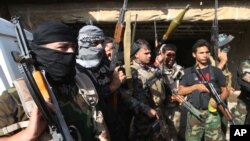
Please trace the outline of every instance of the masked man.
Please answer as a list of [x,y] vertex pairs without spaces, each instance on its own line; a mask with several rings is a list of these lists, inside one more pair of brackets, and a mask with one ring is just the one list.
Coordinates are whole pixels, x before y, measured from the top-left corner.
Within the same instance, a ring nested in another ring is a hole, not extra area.
[[98,92],[99,98],[103,99],[104,103],[100,106],[103,112],[103,115],[108,127],[111,136],[111,140],[121,140],[119,141],[126,140],[122,130],[124,129],[119,117],[113,110],[109,102],[109,99],[120,86],[122,81],[126,77],[122,71],[118,71],[118,66],[113,72],[109,70],[109,65],[107,60],[108,58],[103,56],[105,53],[102,44],[105,38],[103,31],[99,27],[91,25],[87,25],[82,27],[79,31],[78,38],[78,53],[76,63],[77,61],[77,67],[79,72],[83,72],[87,74],[92,80]]
[[[91,115],[92,108],[87,104],[85,100],[79,92],[79,89],[75,82],[75,75],[76,53],[77,47],[76,43],[77,35],[72,29],[66,25],[59,22],[52,21],[50,22],[46,22],[38,26],[33,33],[33,39],[30,47],[34,61],[34,66],[39,70],[43,70],[48,81],[54,93],[67,125],[72,134],[72,136],[75,140],[96,141],[100,133],[101,132],[96,131],[94,125],[96,124]],[[26,117],[25,108],[21,103],[15,88],[11,88],[3,92],[0,99],[0,125],[1,129],[0,136],[1,136],[0,140],[27,141],[38,140],[45,131],[48,123],[37,107],[33,108],[30,118]],[[23,124],[20,124],[27,120],[30,121],[26,128],[21,128],[24,126],[14,126]],[[52,108],[53,106],[53,100],[52,102]]]

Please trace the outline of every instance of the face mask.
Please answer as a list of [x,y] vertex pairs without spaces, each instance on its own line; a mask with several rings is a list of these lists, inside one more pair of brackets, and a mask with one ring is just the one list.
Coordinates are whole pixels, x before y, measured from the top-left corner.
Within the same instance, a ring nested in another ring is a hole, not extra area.
[[97,67],[100,63],[103,55],[103,48],[101,44],[96,45],[98,46],[92,47],[82,47],[79,49],[79,53],[77,57],[78,59],[76,60],[78,64],[79,64],[84,67],[87,68]]
[[55,82],[63,83],[67,83],[72,82],[73,79],[74,81],[75,71],[75,57],[76,57],[75,53],[68,53],[54,50],[43,47],[35,47],[37,48],[33,49],[33,53],[35,54],[35,58],[37,62],[39,68],[41,68],[45,70],[47,76]]

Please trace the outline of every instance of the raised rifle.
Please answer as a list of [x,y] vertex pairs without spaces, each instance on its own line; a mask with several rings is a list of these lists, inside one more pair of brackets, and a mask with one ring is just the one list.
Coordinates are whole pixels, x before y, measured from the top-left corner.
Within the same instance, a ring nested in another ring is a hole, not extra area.
[[159,46],[158,45],[158,38],[157,29],[156,20],[154,20],[154,33],[155,43],[155,47]]
[[[215,0],[214,13],[214,19],[212,24],[211,33],[211,37],[210,42],[211,46],[210,47],[212,58],[211,60],[210,58],[211,63],[213,66],[217,66],[219,63],[218,53],[218,49],[221,48],[221,51],[228,53],[230,49],[228,47],[224,46],[220,46],[219,41],[219,28],[217,16],[218,2],[218,0]],[[229,70],[227,64],[224,64],[226,65],[222,68],[223,72],[223,73],[226,77],[227,82],[227,86],[231,87],[232,85],[232,74]],[[235,37],[231,35],[228,35],[228,39],[229,37],[231,40]]]
[[[15,62],[19,64],[19,69],[22,75],[24,81],[28,88],[29,92],[35,103],[41,112],[43,117],[47,121],[49,125],[50,133],[54,141],[73,141],[67,126],[60,109],[56,98],[46,78],[43,73],[39,70],[38,70],[34,64],[34,60],[33,60],[26,36],[23,29],[22,25],[19,20],[19,17],[15,17],[11,19],[14,26],[18,43],[21,53],[16,51],[11,52],[12,55]],[[45,100],[45,99],[50,98],[52,102],[56,112],[52,112],[52,111],[48,106]]]
[[124,23],[125,13],[127,9],[127,6],[128,0],[124,0],[124,2],[122,8],[120,9],[120,13],[118,21],[116,24],[114,35],[114,40],[113,45],[114,47],[112,51],[112,54],[110,66],[110,70],[112,71],[119,65],[122,65],[120,64],[119,64],[118,57],[118,53],[122,51],[122,47],[121,49],[122,44],[122,40],[124,32]]
[[218,23],[217,14],[218,4],[218,0],[215,0],[214,15],[214,19],[212,24],[211,33],[211,38],[210,40],[211,44],[210,48],[211,52],[212,55],[215,60],[215,65],[219,64],[218,63],[218,57],[217,53],[218,47],[218,40],[219,30]]
[[235,125],[235,123],[229,110],[227,106],[224,101],[220,98],[220,96],[214,87],[212,83],[210,83],[200,69],[198,65],[198,69],[195,69],[195,71],[197,75],[197,76],[201,76],[204,79],[201,79],[205,82],[203,82],[207,88],[208,88],[213,97],[217,103],[218,104],[218,108],[227,120],[233,125]]
[[[124,2],[122,8],[120,9],[120,13],[118,21],[116,24],[114,36],[113,48],[112,53],[110,67],[110,71],[114,71],[117,66],[121,66],[122,64],[118,57],[121,54],[122,50],[122,39],[124,35],[124,23],[125,13],[127,9],[127,6],[128,0],[124,0]],[[110,97],[109,101],[114,111],[116,111],[117,103],[117,96],[118,95],[114,94]]]

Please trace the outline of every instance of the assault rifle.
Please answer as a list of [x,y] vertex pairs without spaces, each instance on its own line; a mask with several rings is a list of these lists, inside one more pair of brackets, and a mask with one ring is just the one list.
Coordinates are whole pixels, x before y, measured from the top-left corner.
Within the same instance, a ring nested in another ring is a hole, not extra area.
[[217,14],[218,4],[218,0],[215,0],[214,15],[214,19],[212,24],[211,33],[211,44],[210,48],[213,58],[214,56],[215,61],[215,65],[217,65],[218,61],[218,57],[217,53],[218,47],[218,40],[219,30],[218,23]]
[[[189,111],[198,119],[201,121],[204,121],[204,118],[199,110],[196,109],[191,103],[187,101],[177,93],[177,89],[171,89],[172,94],[173,94],[178,102]],[[155,74],[146,80],[146,84],[149,86],[153,85],[153,83],[161,77],[164,79],[168,79],[168,77],[163,74],[161,70],[157,69],[158,70],[154,73]],[[165,80],[165,82],[169,82],[169,80]]]
[[154,20],[154,33],[155,43],[155,47],[159,46],[158,45],[158,38],[157,29],[156,20]]
[[122,40],[124,32],[124,23],[125,13],[127,9],[127,6],[128,0],[124,0],[124,2],[122,8],[120,9],[120,13],[118,21],[115,28],[114,36],[114,40],[113,45],[114,47],[112,51],[112,54],[110,66],[110,70],[112,71],[119,65],[118,56],[119,51],[123,50],[122,49],[121,47],[122,43]]
[[186,101],[187,100],[182,97],[183,96],[178,95],[177,89],[172,89],[171,92],[172,90],[172,94],[180,104],[184,107],[190,112],[199,120],[202,122],[204,121],[204,118],[199,110],[194,107],[190,102]]
[[[19,17],[15,17],[11,19],[14,25],[17,39],[18,43],[21,53],[15,51],[11,52],[12,55],[15,62],[19,64],[19,68],[22,75],[25,83],[27,86],[32,98],[44,117],[47,121],[49,125],[50,133],[51,134],[54,141],[73,141],[67,126],[60,109],[56,98],[45,76],[41,72],[41,71],[36,68],[34,64],[34,61],[30,53],[30,48],[23,28],[19,20]],[[52,112],[52,111],[48,106],[44,99],[45,98],[49,98],[49,96],[55,108],[55,112]]]
[[[110,71],[114,71],[117,66],[121,66],[122,64],[120,60],[118,58],[122,51],[122,40],[124,33],[124,22],[125,14],[127,6],[128,0],[124,0],[124,2],[122,8],[120,9],[120,13],[118,21],[115,28],[114,38],[112,54],[111,56]],[[115,111],[116,111],[117,103],[117,95],[115,94],[113,94],[109,101]]]
[[218,105],[218,108],[229,122],[233,125],[235,125],[235,123],[229,110],[227,106],[224,101],[220,98],[220,96],[214,87],[212,83],[209,82],[205,76],[201,71],[198,65],[198,69],[195,69],[195,71],[197,75],[197,76],[201,76],[202,77],[204,82],[203,82],[207,88],[208,88],[210,92],[213,96]]

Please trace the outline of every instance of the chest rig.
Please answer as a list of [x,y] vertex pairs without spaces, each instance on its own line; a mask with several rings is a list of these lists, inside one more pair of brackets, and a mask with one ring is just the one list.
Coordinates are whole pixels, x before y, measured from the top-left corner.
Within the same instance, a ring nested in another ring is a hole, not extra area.
[[[104,120],[104,116],[102,112],[102,111],[96,108],[98,104],[99,100],[99,96],[96,89],[94,84],[90,78],[86,73],[82,73],[78,72],[76,75],[75,79],[76,83],[79,88],[79,93],[83,98],[87,104],[91,107],[91,115],[93,119],[94,129],[96,133],[96,138],[100,139],[102,137],[106,139],[108,141],[110,140],[109,133],[107,126]],[[95,78],[94,76],[93,78]]]
[[[137,70],[138,74],[138,78],[142,81],[142,85],[143,89],[149,88],[152,99],[154,103],[157,107],[162,104],[162,103],[166,97],[165,94],[165,89],[163,85],[163,80],[159,78],[155,77],[152,76],[156,75],[154,74],[157,73],[155,69],[151,67],[145,66],[147,67],[143,67],[136,63],[133,63],[133,65],[131,67]],[[150,78],[151,80],[152,78],[153,77],[154,81],[153,79],[150,83],[150,86],[148,82]]]

